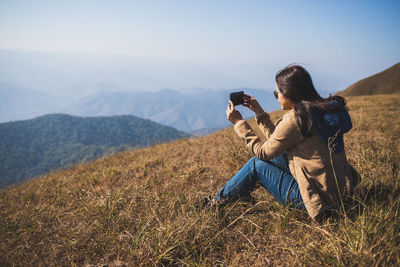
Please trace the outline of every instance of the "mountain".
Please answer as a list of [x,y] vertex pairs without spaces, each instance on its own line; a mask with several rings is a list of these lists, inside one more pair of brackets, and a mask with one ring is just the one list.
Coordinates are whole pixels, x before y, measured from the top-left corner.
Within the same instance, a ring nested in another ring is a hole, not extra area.
[[[223,266],[399,266],[400,229],[399,225],[400,195],[399,171],[400,161],[398,151],[400,131],[400,95],[378,95],[371,96],[347,97],[354,128],[344,138],[347,155],[351,164],[360,172],[363,181],[355,190],[354,200],[346,203],[347,209],[336,216],[320,223],[310,220],[305,211],[281,205],[261,187],[252,192],[253,202],[242,199],[209,209],[201,208],[204,197],[213,194],[253,156],[231,127],[201,138],[189,138],[141,149],[131,150],[45,175],[37,179],[0,191],[0,266]],[[271,114],[272,121],[281,115]]]
[[110,153],[125,150],[129,147],[142,147],[186,137],[188,135],[173,128],[130,115],[107,117],[92,117],[84,118],[61,114],[52,114],[30,120],[2,123],[0,125],[0,188],[15,182],[20,182],[27,178],[43,174],[53,169],[66,167],[70,165],[95,159]]
[[[0,82],[0,122],[30,119],[39,116],[51,113],[64,113],[79,116],[98,116],[131,115],[151,120],[187,132],[207,133],[209,129],[220,129],[229,125],[225,115],[225,110],[228,102],[229,92],[243,90],[257,98],[266,111],[271,111],[280,107],[270,91],[248,88],[240,88],[229,90],[215,90],[198,88],[184,93],[176,90],[164,89],[158,91],[138,92],[99,92],[76,98],[31,90],[15,84]],[[254,115],[246,109],[238,107],[246,118]]]
[[36,117],[45,114],[57,109],[63,101],[62,97],[34,90],[30,90],[15,84],[0,81],[0,122],[20,120]]
[[[225,111],[229,92],[242,87],[256,88],[265,81],[270,79],[279,68],[266,64],[225,64],[198,63],[158,58],[143,58],[113,55],[20,51],[0,49],[0,86],[0,102],[7,103],[8,95],[15,93],[10,102],[18,104],[18,108],[0,109],[0,122],[28,119],[51,113],[65,113],[79,116],[120,115],[132,115],[152,120],[188,132],[228,126],[225,116]],[[269,111],[279,108],[271,93],[266,90],[259,95],[266,95],[265,108]],[[155,91],[164,88],[173,88],[174,90],[167,90]],[[216,88],[216,90],[209,90],[204,88]],[[222,92],[221,88],[230,89]],[[184,92],[193,89],[189,94]]]
[[400,62],[391,67],[381,72],[361,80],[353,84],[343,91],[342,91],[337,94],[344,96],[374,95],[381,94],[400,94]]
[[[125,92],[111,93],[101,93],[83,98],[62,110],[62,112],[81,116],[91,116],[125,114],[132,114],[136,116],[149,119],[175,128],[187,132],[201,132],[205,129],[218,129],[230,125],[227,120],[225,111],[227,106],[230,92],[241,90],[256,97],[267,112],[279,108],[279,104],[270,92],[260,89],[240,88],[229,90],[211,90],[199,89],[185,94],[175,90],[169,89],[165,89],[155,92],[129,93]],[[254,116],[251,112],[244,108],[238,107],[245,117]],[[210,132],[206,130],[203,132]]]

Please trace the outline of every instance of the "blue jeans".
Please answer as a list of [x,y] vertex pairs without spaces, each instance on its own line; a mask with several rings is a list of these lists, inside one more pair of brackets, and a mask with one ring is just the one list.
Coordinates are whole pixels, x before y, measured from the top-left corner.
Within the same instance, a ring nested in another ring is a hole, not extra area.
[[260,160],[256,157],[251,158],[236,174],[236,175],[227,182],[218,192],[215,198],[216,200],[229,199],[248,195],[256,186],[257,181],[258,182],[281,203],[300,209],[305,209],[304,205],[297,181],[295,180],[290,171],[288,164],[286,152],[271,160],[267,161]]

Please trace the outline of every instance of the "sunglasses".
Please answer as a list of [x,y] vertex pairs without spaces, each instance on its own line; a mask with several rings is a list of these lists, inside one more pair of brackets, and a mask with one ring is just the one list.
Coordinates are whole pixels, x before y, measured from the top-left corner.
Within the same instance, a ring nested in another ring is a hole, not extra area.
[[273,93],[276,99],[278,99],[278,93],[279,92],[275,91]]

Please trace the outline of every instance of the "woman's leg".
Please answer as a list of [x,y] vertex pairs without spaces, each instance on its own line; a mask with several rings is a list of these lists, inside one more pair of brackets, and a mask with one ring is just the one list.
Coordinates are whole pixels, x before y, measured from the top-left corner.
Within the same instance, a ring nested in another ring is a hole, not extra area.
[[270,161],[263,161],[255,157],[251,158],[239,171],[235,176],[226,183],[224,187],[219,190],[215,198],[216,200],[233,198],[248,195],[255,187],[258,180],[278,201],[279,201],[285,205],[291,205],[304,210],[304,206],[297,182],[292,176],[288,167],[286,155],[285,153]]

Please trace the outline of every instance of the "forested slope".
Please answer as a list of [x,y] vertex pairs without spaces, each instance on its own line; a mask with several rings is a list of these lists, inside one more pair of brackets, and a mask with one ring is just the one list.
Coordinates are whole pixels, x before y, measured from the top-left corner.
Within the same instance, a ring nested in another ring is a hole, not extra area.
[[52,114],[29,120],[4,123],[0,123],[0,188],[12,183],[21,181],[27,178],[46,173],[52,169],[70,166],[79,162],[86,162],[111,153],[131,148],[143,147],[189,136],[173,128],[133,116],[91,117],[84,118],[61,114]]

